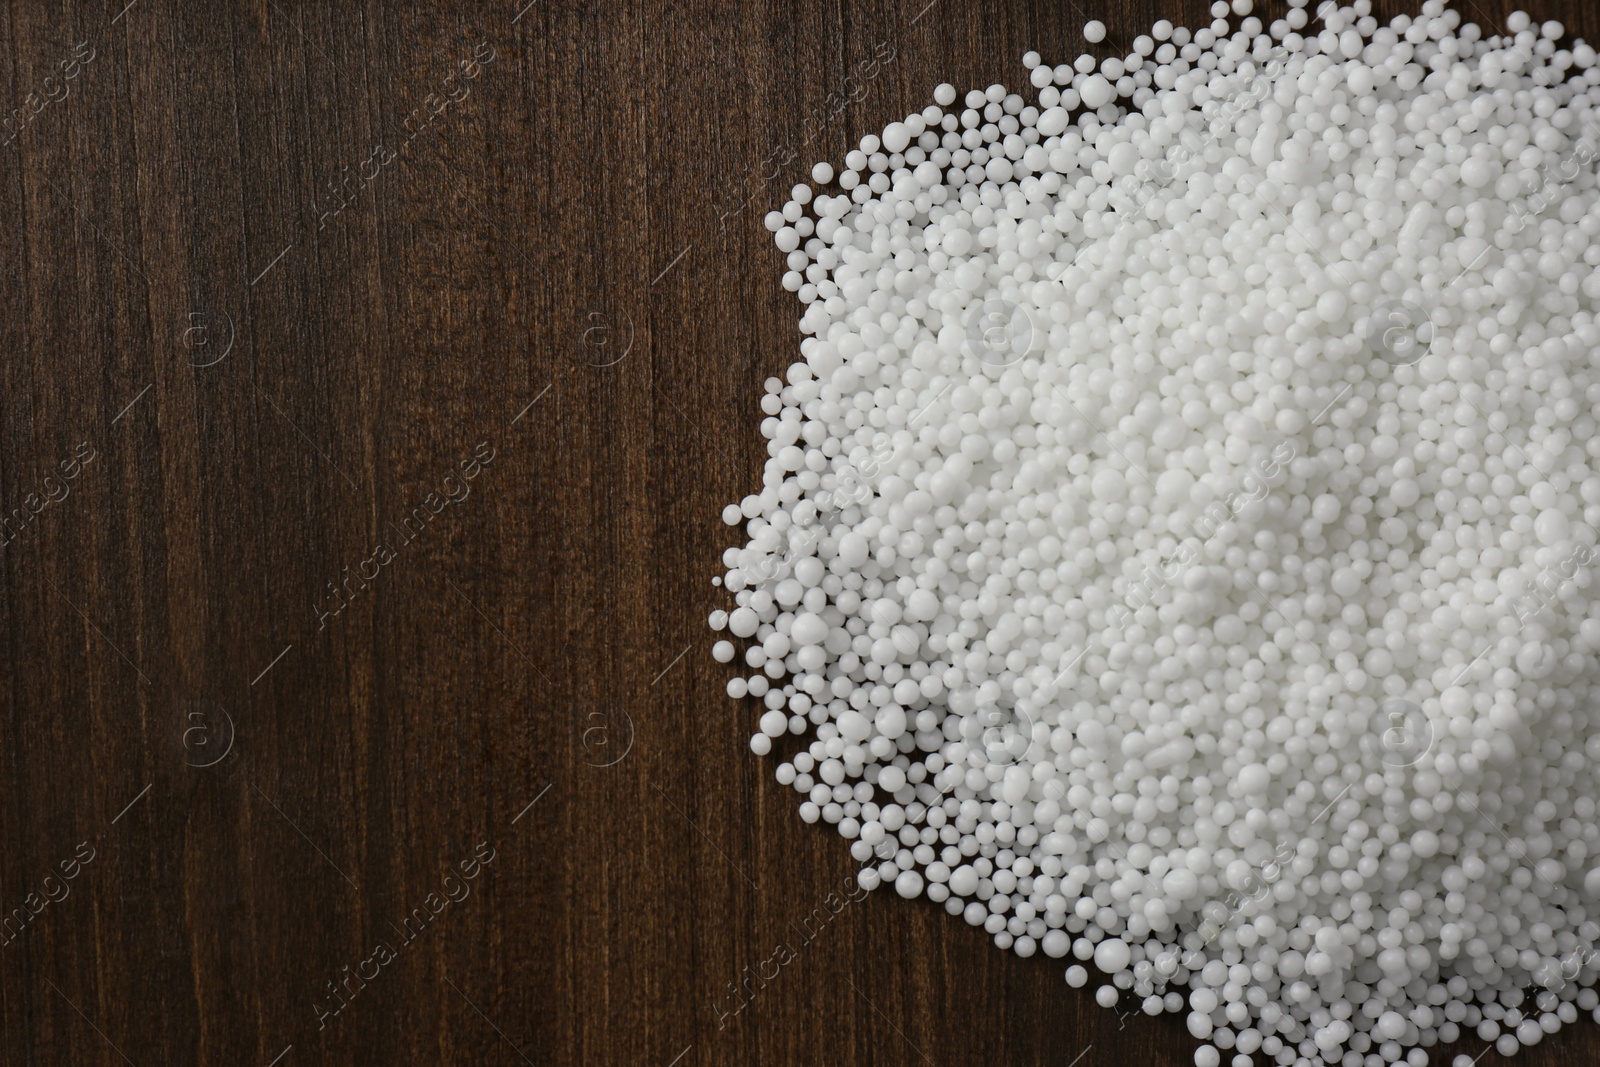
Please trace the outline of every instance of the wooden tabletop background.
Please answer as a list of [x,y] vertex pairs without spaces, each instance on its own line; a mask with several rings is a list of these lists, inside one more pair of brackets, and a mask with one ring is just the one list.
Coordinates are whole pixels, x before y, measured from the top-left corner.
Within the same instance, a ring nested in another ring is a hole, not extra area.
[[[1193,1061],[1181,1016],[1118,1016],[1064,983],[1059,962],[1016,958],[930,903],[845,893],[855,867],[836,833],[800,822],[797,800],[745,746],[757,713],[726,698],[705,617],[728,600],[710,583],[731,536],[718,512],[761,484],[760,384],[796,358],[798,308],[760,219],[813,164],[929,102],[935,83],[1025,85],[1024,50],[1069,62],[1091,15],[1111,26],[1104,56],[1163,16],[1199,25],[1205,4],[923,1],[419,4],[109,2],[0,8],[0,66],[10,110],[0,137],[0,598],[0,1064],[628,1064],[1182,1065]],[[1568,1031],[1520,1060],[1531,1067],[1591,1063],[1600,1041]],[[1593,39],[1598,18],[1575,2],[1560,14]]]

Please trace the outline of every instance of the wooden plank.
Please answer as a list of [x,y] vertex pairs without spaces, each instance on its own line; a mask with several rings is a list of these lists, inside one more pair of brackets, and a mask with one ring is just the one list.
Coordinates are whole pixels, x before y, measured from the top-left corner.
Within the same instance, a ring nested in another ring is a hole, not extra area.
[[[99,1064],[577,1064],[920,1063],[1189,1064],[1194,1046],[1178,1017],[1121,1019],[1065,985],[1056,963],[1011,957],[936,907],[881,894],[850,902],[845,843],[797,818],[795,798],[745,746],[757,712],[727,699],[704,619],[727,599],[709,583],[730,536],[718,513],[761,483],[761,383],[797,358],[796,307],[761,219],[812,166],[929,101],[935,83],[1024,85],[1023,51],[1069,60],[1089,12],[1111,27],[1105,55],[1163,16],[1198,24],[1207,5],[862,0],[846,4],[680,2],[318,5],[272,0],[194,10],[163,0],[12,7],[0,18],[0,73],[11,108],[39,108],[0,157],[0,506],[66,486],[0,554],[0,916],[55,895],[0,947],[0,1062]],[[1587,1026],[1523,1054],[1529,1067],[1590,1063],[1600,1042]],[[1596,10],[1571,2],[1560,11],[1572,32],[1595,37]]]

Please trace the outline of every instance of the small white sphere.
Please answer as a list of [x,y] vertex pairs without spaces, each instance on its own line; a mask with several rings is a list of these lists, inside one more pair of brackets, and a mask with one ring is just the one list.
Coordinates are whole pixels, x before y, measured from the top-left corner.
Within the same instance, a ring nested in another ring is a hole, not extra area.
[[1125,941],[1115,937],[1107,937],[1096,946],[1094,957],[1095,964],[1103,972],[1113,974],[1128,968],[1131,956],[1129,946]]
[[1084,106],[1091,109],[1096,109],[1110,102],[1115,97],[1115,92],[1110,82],[1103,76],[1099,74],[1094,74],[1086,78],[1079,91]]
[[829,632],[828,624],[819,615],[809,612],[803,612],[795,617],[790,635],[796,645],[804,646],[822,644],[826,639]]

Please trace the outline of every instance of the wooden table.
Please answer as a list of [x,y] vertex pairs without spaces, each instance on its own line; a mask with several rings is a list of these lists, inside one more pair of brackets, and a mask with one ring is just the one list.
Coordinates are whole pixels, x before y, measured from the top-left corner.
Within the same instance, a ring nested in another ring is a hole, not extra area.
[[[795,359],[797,303],[778,286],[782,262],[759,221],[812,165],[929,101],[934,83],[1023,85],[1025,49],[1069,61],[1088,9],[1112,27],[1103,55],[1165,14],[1198,25],[1203,5],[1053,3],[645,4],[183,4],[117,0],[85,6],[14,3],[0,25],[11,108],[0,163],[0,501],[4,508],[0,777],[0,1046],[5,1064],[984,1064],[1188,1064],[1193,1050],[1180,1018],[1120,1018],[1064,984],[1059,963],[1009,956],[932,904],[844,894],[855,866],[835,833],[800,823],[796,800],[745,747],[756,712],[726,699],[705,616],[728,601],[709,582],[731,537],[718,511],[760,484],[760,383]],[[1529,1067],[1591,1063],[1600,1042],[1585,1028],[1520,1059]],[[1572,3],[1568,25],[1595,37],[1595,11]]]

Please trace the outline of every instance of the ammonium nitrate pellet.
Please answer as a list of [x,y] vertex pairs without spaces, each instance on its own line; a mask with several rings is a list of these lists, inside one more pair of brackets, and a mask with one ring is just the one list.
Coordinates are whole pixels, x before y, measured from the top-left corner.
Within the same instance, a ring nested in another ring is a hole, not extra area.
[[1434,1],[1380,26],[1366,1],[1265,21],[1239,0],[1195,32],[1161,21],[1114,59],[1026,60],[1036,94],[935,89],[933,105],[873,135],[767,218],[803,308],[801,357],[761,400],[769,452],[762,490],[724,512],[749,540],[724,554],[732,610],[713,614],[717,659],[747,665],[728,693],[759,703],[755,753],[793,752],[776,774],[802,794],[801,816],[835,825],[861,864],[860,884],[937,902],[1020,955],[1061,959],[1069,985],[1100,982],[1099,1002],[1186,1013],[1199,1065],[1428,1063],[1428,1050],[1472,1030],[1508,1054],[1595,1010],[1600,908],[1600,624],[1592,579],[1600,520],[1600,184],[1600,71],[1594,49],[1520,13],[1490,34]]

